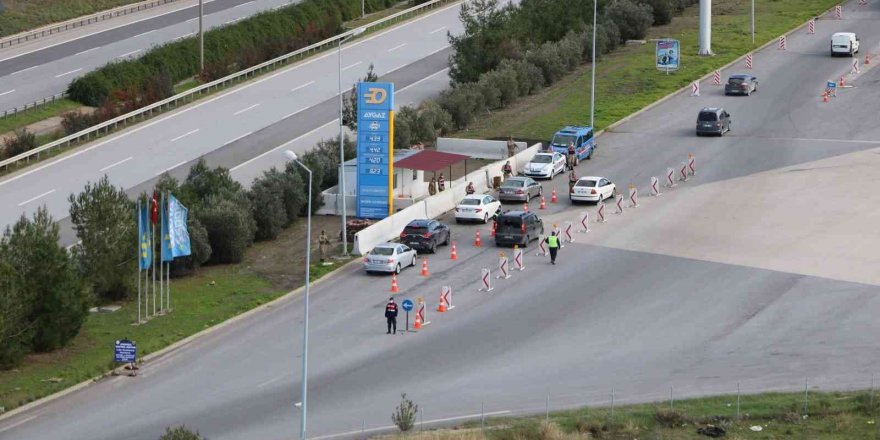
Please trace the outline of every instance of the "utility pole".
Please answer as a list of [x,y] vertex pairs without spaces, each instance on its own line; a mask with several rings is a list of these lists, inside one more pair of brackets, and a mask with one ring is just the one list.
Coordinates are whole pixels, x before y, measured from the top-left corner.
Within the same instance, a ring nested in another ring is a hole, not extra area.
[[752,0],[751,3],[751,26],[752,42],[754,46],[755,40],[755,4],[754,0]]
[[595,105],[595,82],[597,61],[596,56],[597,21],[597,4],[598,0],[594,0],[593,17],[592,42],[591,75],[591,96],[590,119],[590,124],[591,130],[595,133],[594,113]]
[[200,72],[204,71],[204,32],[203,23],[204,9],[203,0],[199,0],[199,17],[198,21],[199,29],[199,37],[200,59]]
[[700,0],[699,7],[699,35],[700,46],[699,49],[699,55],[707,56],[712,55],[711,46],[711,0]]

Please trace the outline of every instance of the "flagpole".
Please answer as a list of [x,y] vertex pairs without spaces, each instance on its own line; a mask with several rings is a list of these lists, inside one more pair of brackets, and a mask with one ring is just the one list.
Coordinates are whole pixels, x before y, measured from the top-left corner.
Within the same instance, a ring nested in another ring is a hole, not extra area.
[[138,225],[137,251],[138,277],[138,314],[137,323],[140,324],[141,322],[141,305],[142,301],[141,292],[142,285],[141,280],[142,271],[141,264],[141,241],[142,237],[140,236],[142,228],[141,225],[142,218],[141,213],[141,202],[139,198],[137,205],[136,214]]
[[[153,315],[156,316],[156,279],[155,256],[151,254],[152,273],[153,307]],[[151,219],[151,250],[153,251],[155,250],[154,243],[155,229],[155,225],[153,225]]]
[[[173,260],[173,255],[169,236],[169,247],[168,252],[172,252],[169,256],[172,259],[167,262],[166,273],[166,308],[169,314],[170,312],[170,265]],[[163,207],[166,211],[165,222],[171,222],[169,217],[170,213],[168,204],[170,203],[170,192],[166,192],[165,201]],[[167,231],[170,233],[170,223]]]
[[165,198],[163,193],[160,198],[160,203],[159,207],[160,211],[159,218],[160,216],[160,237],[159,241],[160,245],[160,251],[159,260],[160,264],[159,281],[159,309],[161,314],[164,314],[164,300],[163,296],[164,290],[164,261],[163,259],[165,251],[164,231],[165,221],[165,206],[164,204]]

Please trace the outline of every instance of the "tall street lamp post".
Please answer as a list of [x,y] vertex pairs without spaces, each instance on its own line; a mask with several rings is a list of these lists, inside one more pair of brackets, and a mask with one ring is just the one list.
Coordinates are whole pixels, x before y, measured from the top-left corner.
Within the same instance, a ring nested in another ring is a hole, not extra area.
[[312,171],[301,162],[296,154],[290,150],[286,150],[285,154],[288,159],[296,163],[308,173],[309,182],[307,216],[307,231],[306,250],[305,273],[304,311],[303,330],[302,373],[301,409],[302,411],[300,429],[300,440],[306,440],[307,406],[307,379],[308,357],[309,302],[310,276],[311,235],[312,199]]

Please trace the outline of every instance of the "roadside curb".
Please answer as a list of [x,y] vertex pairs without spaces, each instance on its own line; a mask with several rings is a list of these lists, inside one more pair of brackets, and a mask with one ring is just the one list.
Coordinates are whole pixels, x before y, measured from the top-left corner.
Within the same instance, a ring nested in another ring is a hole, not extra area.
[[[680,93],[690,90],[691,85],[689,84],[677,90],[670,93],[659,99],[611,124],[607,127],[596,132],[596,137],[600,136],[607,131],[613,132],[613,129],[629,121],[633,118],[667,101]],[[712,76],[715,70],[724,70],[744,60],[749,53],[759,52],[776,43],[779,37],[774,37],[762,45],[744,54],[728,63],[694,80],[702,82]],[[780,35],[781,36],[787,36],[802,29],[809,24],[810,19],[794,28]],[[822,17],[833,11],[837,5],[841,5],[847,2],[839,2],[814,17]]]
[[[305,286],[303,285],[271,301],[232,317],[211,327],[207,328],[141,358],[139,363],[144,363],[163,356],[202,337],[206,336],[250,317],[256,314],[272,308],[284,301],[289,300],[304,291]],[[22,413],[36,408],[71,394],[98,382],[116,372],[118,372],[125,367],[119,367],[108,371],[103,374],[84,381],[62,390],[6,412],[0,415],[0,422],[4,421]],[[353,260],[340,266],[330,273],[312,282],[311,287],[315,286],[339,276],[347,268],[360,262],[359,258],[354,258]]]

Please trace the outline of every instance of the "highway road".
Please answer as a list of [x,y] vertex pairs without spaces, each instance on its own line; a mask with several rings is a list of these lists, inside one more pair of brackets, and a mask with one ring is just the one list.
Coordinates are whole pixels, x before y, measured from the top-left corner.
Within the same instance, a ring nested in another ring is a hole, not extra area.
[[[113,183],[135,191],[164,172],[178,169],[184,176],[190,162],[207,155],[208,162],[214,164],[214,157],[224,157],[220,164],[232,168],[240,180],[249,183],[264,170],[282,162],[282,155],[271,155],[281,144],[300,153],[310,148],[322,137],[335,136],[338,111],[337,52],[329,52],[181,109],[0,180],[0,205],[14,207],[0,213],[0,224],[7,224],[45,204],[56,219],[67,218],[69,191],[107,174]],[[448,53],[447,30],[455,32],[460,28],[457,18],[458,5],[451,5],[417,18],[407,23],[346,44],[342,51],[342,74],[345,91],[374,64],[377,74],[396,83],[398,93],[397,106],[418,102],[429,94],[435,94],[449,83],[446,74]]]
[[[648,180],[695,153],[698,160],[697,177],[634,209],[594,226],[593,232],[562,250],[556,267],[527,251],[525,271],[508,280],[496,280],[493,294],[476,292],[479,268],[497,265],[497,249],[468,244],[478,226],[453,226],[460,259],[451,262],[446,249],[429,258],[431,277],[422,279],[414,268],[403,272],[398,300],[424,295],[434,308],[441,285],[453,286],[455,309],[446,314],[428,313],[431,324],[417,334],[386,336],[382,314],[390,278],[364,275],[355,265],[312,288],[309,397],[309,438],[356,437],[364,424],[371,432],[388,428],[390,414],[403,391],[424,409],[424,421],[453,421],[478,415],[482,403],[489,414],[542,412],[549,393],[552,408],[607,403],[613,386],[618,403],[666,398],[672,386],[677,396],[734,392],[739,382],[745,392],[801,388],[805,377],[821,388],[866,387],[880,358],[875,336],[880,329],[880,285],[809,273],[796,265],[785,271],[767,269],[758,259],[747,265],[678,256],[659,248],[730,242],[732,229],[705,227],[695,231],[683,226],[721,213],[735,221],[747,206],[731,205],[724,197],[740,185],[755,192],[752,180],[781,168],[788,174],[831,167],[827,160],[880,147],[880,131],[873,117],[880,97],[880,68],[863,69],[831,103],[820,102],[824,82],[849,71],[850,60],[827,57],[828,36],[834,31],[855,30],[867,50],[880,50],[880,13],[876,8],[857,10],[850,2],[844,21],[820,20],[817,36],[799,32],[789,37],[787,52],[772,47],[755,54],[755,73],[761,80],[759,92],[751,97],[725,97],[707,81],[698,99],[681,93],[602,136],[596,157],[581,164],[578,173],[606,175],[623,188],[633,181],[645,192]],[[266,311],[236,322],[147,364],[138,378],[114,377],[0,423],[0,439],[155,439],[166,426],[184,423],[213,439],[291,439],[297,434],[302,305],[300,296],[291,296]],[[846,242],[828,244],[817,240],[813,259],[831,266],[848,266],[852,258],[867,258],[851,249],[878,240],[843,230]],[[698,108],[708,105],[723,105],[733,116],[733,132],[721,138],[696,138],[692,133]],[[790,205],[786,199],[760,201],[772,207],[761,215],[770,233],[789,234],[804,242],[803,229],[827,214],[805,215],[797,222],[778,220]],[[571,207],[564,198],[541,213],[549,222],[573,219],[589,207]],[[656,208],[665,203],[677,208],[698,194],[705,204],[681,210]],[[653,224],[665,225],[648,240],[631,233]],[[791,188],[791,197],[810,200],[811,188]],[[764,249],[765,254],[789,255],[789,248]],[[566,184],[559,178],[545,184],[545,191]],[[715,249],[716,255],[732,252],[733,246]],[[737,200],[762,199],[759,191]],[[759,236],[736,236],[739,241],[757,240]]]
[[[183,38],[198,35],[198,5],[186,0],[180,4],[175,3],[127,16],[98,23],[19,46],[14,46],[0,50],[0,112],[27,104],[63,92],[72,80],[108,63],[141,56],[152,47]],[[205,3],[205,23],[206,29],[229,24],[268,9],[289,4],[291,0],[212,0]]]

